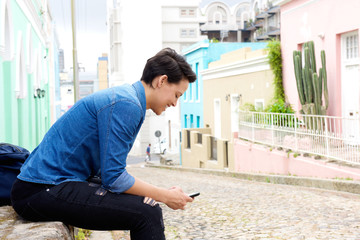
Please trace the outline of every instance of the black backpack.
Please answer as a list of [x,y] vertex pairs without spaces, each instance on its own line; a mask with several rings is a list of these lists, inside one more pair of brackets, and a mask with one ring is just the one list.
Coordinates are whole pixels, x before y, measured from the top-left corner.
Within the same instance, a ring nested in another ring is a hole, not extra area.
[[11,205],[10,196],[12,186],[17,177],[20,172],[21,167],[30,153],[27,149],[21,147],[6,143],[0,143],[0,206]]

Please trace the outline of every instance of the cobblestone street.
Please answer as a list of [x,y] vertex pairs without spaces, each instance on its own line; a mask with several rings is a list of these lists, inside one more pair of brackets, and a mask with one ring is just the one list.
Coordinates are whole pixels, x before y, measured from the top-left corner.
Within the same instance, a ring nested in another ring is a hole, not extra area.
[[170,209],[166,205],[162,205],[166,230],[166,236],[168,240],[177,239],[204,239],[208,240],[219,239],[354,239],[360,239],[360,196],[354,194],[276,184],[255,182],[226,177],[197,173],[147,167],[137,164],[128,167],[128,171],[135,176],[158,186],[169,187],[176,185],[181,186],[186,193],[200,191],[201,195],[183,211],[179,210],[175,211]]

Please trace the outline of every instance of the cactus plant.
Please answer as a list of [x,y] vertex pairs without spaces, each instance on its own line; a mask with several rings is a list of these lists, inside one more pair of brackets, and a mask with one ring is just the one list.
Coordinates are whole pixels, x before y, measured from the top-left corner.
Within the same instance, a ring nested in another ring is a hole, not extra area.
[[[313,41],[304,43],[304,67],[302,67],[302,56],[301,51],[294,51],[293,54],[294,67],[296,82],[297,87],[300,101],[302,106],[301,112],[305,114],[318,115],[325,115],[328,108],[328,97],[327,80],[326,65],[325,52],[323,49],[321,52],[321,58],[322,66],[319,70],[319,75],[316,70],[316,65],[314,45]],[[322,99],[324,95],[325,104],[323,107]]]

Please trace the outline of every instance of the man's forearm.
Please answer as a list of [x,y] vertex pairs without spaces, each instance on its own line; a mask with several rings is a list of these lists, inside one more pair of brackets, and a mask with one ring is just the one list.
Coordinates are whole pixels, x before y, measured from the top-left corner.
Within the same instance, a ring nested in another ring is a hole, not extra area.
[[168,190],[161,188],[145,182],[135,177],[135,182],[133,186],[124,193],[126,193],[135,195],[144,196],[152,198],[157,201],[160,202],[166,203],[167,196],[167,192]]

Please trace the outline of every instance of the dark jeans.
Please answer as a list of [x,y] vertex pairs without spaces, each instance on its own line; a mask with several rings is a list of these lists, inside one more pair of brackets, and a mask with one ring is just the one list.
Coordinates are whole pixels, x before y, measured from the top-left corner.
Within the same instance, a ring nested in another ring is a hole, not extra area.
[[60,221],[76,227],[95,230],[130,230],[131,239],[153,239],[158,240],[165,239],[162,211],[159,205],[152,206],[143,202],[144,197],[127,194],[118,194],[107,191],[101,188],[99,184],[84,182],[68,182],[57,185],[45,185],[16,180],[12,189],[12,204],[15,211],[22,217],[27,220],[34,221]]

